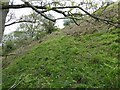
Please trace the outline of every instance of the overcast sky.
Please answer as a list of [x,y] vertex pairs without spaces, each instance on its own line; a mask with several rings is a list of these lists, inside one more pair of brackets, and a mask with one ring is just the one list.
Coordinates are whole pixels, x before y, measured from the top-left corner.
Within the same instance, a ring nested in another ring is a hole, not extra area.
[[[15,15],[18,20],[22,15],[27,15],[31,13],[32,11],[32,9],[28,8],[24,8],[26,9],[11,9],[9,13],[13,12]],[[15,31],[19,25],[20,24],[15,24],[10,26],[9,26],[5,28],[5,32],[3,33],[8,34],[11,32]],[[57,26],[61,28],[63,28],[63,20],[58,20],[57,22]],[[22,4],[24,3],[20,0],[14,0],[14,4]],[[60,14],[55,13],[57,14],[55,14],[57,19],[57,17],[60,17]],[[72,0],[78,2],[82,1],[84,0]],[[99,2],[102,0],[95,0],[93,1]],[[116,2],[117,0],[110,0]],[[109,1],[111,1],[109,0],[107,0]],[[52,0],[52,1],[53,1],[54,0]],[[11,20],[11,22],[12,22],[12,21]]]

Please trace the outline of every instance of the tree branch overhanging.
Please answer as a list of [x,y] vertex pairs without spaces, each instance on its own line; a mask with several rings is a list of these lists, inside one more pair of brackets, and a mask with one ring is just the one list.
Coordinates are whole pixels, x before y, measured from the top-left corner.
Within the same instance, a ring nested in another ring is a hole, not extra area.
[[42,16],[51,21],[55,22],[56,20],[50,18],[45,15],[35,7],[31,4],[28,2],[26,2],[23,0],[24,3],[30,7],[35,11],[41,15]]
[[24,20],[20,20],[22,21],[16,21],[9,24],[6,24],[5,27],[15,24],[24,22],[31,23],[36,23],[36,21]]
[[[54,20],[56,19],[52,19],[46,16],[44,13],[45,12],[51,11],[51,10],[61,14],[66,17],[70,16],[68,15],[66,15],[64,11],[60,11],[59,9],[64,9],[71,8],[75,9],[73,8],[77,8],[81,10],[85,13],[87,13],[85,14],[93,18],[98,21],[103,21],[101,22],[107,23],[111,25],[115,25],[119,23],[118,22],[114,22],[110,20],[101,18],[89,13],[89,12],[85,10],[81,7],[79,5],[77,6],[66,6],[52,7],[49,9],[48,10],[46,6],[35,6],[31,4],[28,2],[23,2],[26,4],[16,5],[4,5],[3,4],[2,9],[11,9],[26,8],[31,8],[42,16],[51,21],[55,22],[55,21],[59,19]],[[40,11],[37,9],[40,9],[44,11]],[[76,19],[72,20],[75,21],[75,20]],[[70,19],[72,19],[71,17]]]

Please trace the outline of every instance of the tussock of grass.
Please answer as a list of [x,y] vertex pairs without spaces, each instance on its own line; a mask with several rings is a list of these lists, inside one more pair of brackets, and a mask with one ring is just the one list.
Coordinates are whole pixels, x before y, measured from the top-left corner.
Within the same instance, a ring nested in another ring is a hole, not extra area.
[[33,49],[23,56],[14,60],[13,61],[8,67],[3,70],[3,88],[8,88],[12,86],[15,82],[19,84],[15,87],[18,88],[60,88],[64,87],[65,88],[69,87],[80,88],[104,88],[102,87],[111,88],[115,88],[120,87],[119,81],[118,78],[118,57],[117,57],[119,49],[118,40],[118,30],[120,29],[114,29],[110,32],[97,32],[92,34],[88,34],[74,37],[75,36],[59,35],[54,37],[56,38],[49,39],[32,48]]

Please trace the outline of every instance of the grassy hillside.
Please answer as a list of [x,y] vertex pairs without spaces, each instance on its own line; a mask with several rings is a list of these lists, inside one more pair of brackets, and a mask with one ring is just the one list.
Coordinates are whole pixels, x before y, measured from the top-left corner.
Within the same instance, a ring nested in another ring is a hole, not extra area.
[[24,53],[24,55],[18,57],[12,60],[10,64],[5,68],[3,70],[3,89],[6,88],[60,88],[70,88],[68,87],[75,88],[120,88],[120,82],[119,73],[120,75],[118,56],[120,50],[118,33],[119,34],[120,33],[120,29],[119,28],[115,28],[108,25],[100,22],[96,22],[95,20],[89,19],[90,20],[95,24],[88,23],[90,22],[83,21],[81,25],[79,26],[75,26],[74,24],[64,28],[62,31],[53,33],[53,34],[46,36],[44,39],[41,43],[37,43],[30,49]]
[[45,88],[45,87],[49,88],[68,87],[81,87],[79,88],[88,87],[97,87],[106,87],[113,88],[118,87],[119,84],[118,79],[118,58],[117,58],[119,46],[117,42],[118,36],[118,30],[120,29],[114,29],[109,32],[97,32],[93,34],[84,35],[75,37],[72,36],[60,35],[51,38],[32,48],[28,53],[21,57],[14,60],[8,67],[3,70],[3,86],[4,88],[8,88],[15,84],[19,84],[15,87],[20,88],[41,88],[39,87]]

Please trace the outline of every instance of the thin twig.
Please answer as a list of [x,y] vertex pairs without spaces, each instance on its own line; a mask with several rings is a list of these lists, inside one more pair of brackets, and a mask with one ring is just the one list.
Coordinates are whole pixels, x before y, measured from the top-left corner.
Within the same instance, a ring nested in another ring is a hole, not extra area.
[[22,75],[14,82],[14,84],[7,90],[10,90],[18,86],[22,81],[23,80]]

